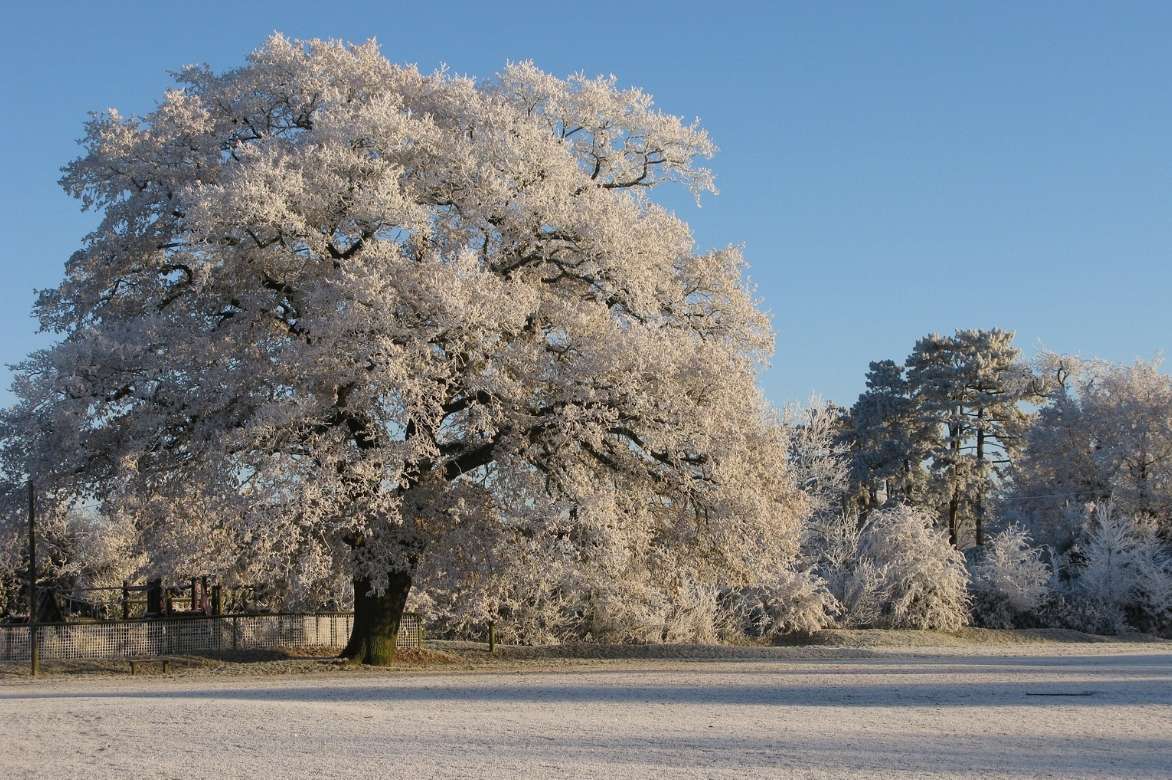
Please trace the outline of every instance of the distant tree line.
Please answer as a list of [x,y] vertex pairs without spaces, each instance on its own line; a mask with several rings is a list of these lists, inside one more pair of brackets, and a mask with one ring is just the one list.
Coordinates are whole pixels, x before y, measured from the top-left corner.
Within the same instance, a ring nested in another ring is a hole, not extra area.
[[[1169,565],[1172,536],[1172,379],[1154,361],[1122,365],[1046,353],[1027,363],[1007,330],[991,329],[929,335],[917,341],[905,361],[883,360],[870,363],[865,390],[849,409],[818,402],[790,414],[796,427],[794,463],[813,463],[819,450],[826,455],[807,479],[807,489],[823,491],[807,552],[853,623],[875,623],[861,618],[879,610],[874,572],[885,556],[864,556],[860,546],[893,513],[914,514],[944,535],[963,560],[938,548],[934,565],[951,557],[968,567],[968,603],[962,608],[954,587],[949,598],[957,608],[941,625],[973,621],[990,625],[1056,625],[1111,632],[1132,628],[1166,632],[1172,623],[1172,578]],[[914,545],[907,539],[895,545],[904,552]]]

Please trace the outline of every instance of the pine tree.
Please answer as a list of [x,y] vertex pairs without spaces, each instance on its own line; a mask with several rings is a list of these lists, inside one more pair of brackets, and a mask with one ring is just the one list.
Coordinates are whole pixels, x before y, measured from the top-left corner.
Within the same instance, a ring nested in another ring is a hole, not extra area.
[[923,427],[937,429],[928,451],[936,489],[946,503],[945,515],[951,541],[958,545],[964,517],[971,519],[975,544],[983,546],[988,497],[1020,445],[1029,421],[1020,404],[1039,395],[1037,384],[1013,343],[1013,332],[990,330],[959,330],[950,338],[935,333],[919,340],[906,362],[907,380],[915,416]]
[[937,431],[929,449],[933,478],[933,488],[947,500],[946,518],[950,542],[958,544],[958,521],[964,482],[962,475],[961,444],[965,434],[963,409],[962,372],[958,354],[951,339],[937,334],[931,334],[918,340],[906,362],[908,383],[917,419]]
[[866,381],[867,389],[851,408],[848,434],[852,448],[852,481],[859,495],[864,514],[881,503],[879,497],[882,492],[884,502],[896,499],[911,500],[915,491],[923,482],[922,462],[926,453],[925,429],[918,421],[902,367],[889,359],[870,363]]
[[1013,332],[997,330],[958,330],[954,339],[963,357],[965,387],[963,413],[967,417],[973,440],[972,494],[975,541],[978,546],[983,545],[988,495],[992,486],[1003,477],[1005,469],[1020,449],[1029,424],[1029,417],[1021,407],[1022,402],[1039,398],[1038,385],[1028,367],[1021,359],[1019,349],[1013,345]]

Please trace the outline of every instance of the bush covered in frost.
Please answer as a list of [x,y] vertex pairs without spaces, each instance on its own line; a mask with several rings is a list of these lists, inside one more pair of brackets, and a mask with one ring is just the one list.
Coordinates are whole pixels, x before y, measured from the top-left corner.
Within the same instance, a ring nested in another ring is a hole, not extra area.
[[1075,551],[1075,558],[1082,561],[1071,565],[1071,575],[1062,595],[1063,608],[1060,615],[1064,623],[1083,630],[1102,633],[1117,633],[1129,630],[1164,632],[1172,626],[1172,562],[1163,548],[1152,524],[1141,519],[1113,511],[1109,506],[1089,509],[1084,540]]
[[951,545],[946,534],[935,526],[934,517],[929,511],[904,505],[873,511],[860,535],[859,559],[868,560],[876,567],[883,601],[879,624],[894,628],[957,630],[966,624],[969,614],[968,574],[962,553]]
[[1052,569],[1042,558],[1042,550],[1032,545],[1028,532],[1020,526],[1012,525],[990,539],[972,571],[973,619],[976,624],[994,628],[1005,628],[1030,625],[1036,622],[1035,614],[1047,601],[1051,594]]
[[826,581],[808,569],[782,572],[770,585],[738,590],[728,595],[725,602],[739,629],[747,636],[774,638],[787,634],[811,633],[832,625],[841,610],[839,603],[827,588]]

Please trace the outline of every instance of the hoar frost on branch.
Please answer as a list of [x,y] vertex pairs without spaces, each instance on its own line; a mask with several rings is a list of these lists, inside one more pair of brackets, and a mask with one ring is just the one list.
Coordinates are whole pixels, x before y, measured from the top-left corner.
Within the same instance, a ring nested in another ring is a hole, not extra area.
[[[502,570],[539,582],[568,560],[604,590],[595,603],[650,589],[661,599],[699,585],[754,585],[793,561],[803,500],[786,472],[785,440],[755,384],[755,369],[772,351],[771,329],[743,281],[745,263],[736,248],[697,253],[688,226],[649,198],[656,186],[673,181],[699,194],[713,189],[711,173],[694,163],[715,150],[705,131],[656,110],[645,92],[617,87],[614,79],[555,78],[521,62],[487,83],[393,65],[371,43],[297,42],[277,36],[228,73],[188,66],[154,112],[142,117],[96,116],[86,127],[84,156],[67,166],[61,184],[103,219],[69,261],[61,285],[40,294],[35,313],[63,342],[29,357],[16,371],[17,406],[2,415],[3,469],[12,483],[33,475],[50,502],[93,501],[102,515],[131,517],[157,565],[173,571],[236,572],[285,581],[297,598],[330,589],[341,572],[354,580],[358,618],[348,655],[373,663],[389,659],[402,606],[412,585],[441,593],[472,573],[486,583],[476,608],[489,615],[517,596],[486,581]],[[555,595],[564,584],[542,582]]]
[[1012,471],[1012,487],[1006,497],[1007,513],[1030,527],[1039,540],[1064,551],[1078,540],[1084,506],[1111,504],[1115,513],[1149,518],[1166,541],[1172,540],[1172,378],[1161,372],[1156,361],[1122,365],[1047,354],[1038,360],[1054,386],[1051,402],[1040,410],[1026,440],[1024,452]]
[[1151,517],[1124,514],[1109,504],[1089,507],[1085,517],[1085,541],[1076,551],[1082,563],[1074,565],[1070,582],[1065,588],[1065,613],[1061,616],[1077,627],[1096,632],[1116,633],[1136,628],[1165,631],[1172,626],[1172,560],[1162,548]]
[[[117,587],[146,562],[137,547],[135,527],[126,517],[99,518],[76,507],[48,505],[39,508],[36,525],[38,559],[37,563],[38,587],[45,592],[55,591],[59,596],[77,597],[76,588]],[[26,510],[26,494],[23,489],[0,495],[0,517],[20,520],[11,524],[0,522],[0,618],[12,614],[27,614],[28,602],[27,580],[28,574]]]
[[861,534],[859,545],[860,560],[869,560],[879,573],[882,602],[881,622],[895,628],[931,628],[956,631],[967,623],[969,612],[968,576],[962,553],[951,544],[946,534],[936,527],[934,513],[905,505],[897,505],[872,512]]
[[[849,627],[935,628],[955,631],[968,619],[968,578],[963,556],[936,527],[934,510],[908,504],[906,490],[892,490],[880,507],[869,499],[859,502],[851,479],[858,462],[857,429],[843,410],[814,398],[806,409],[790,408],[786,416],[791,466],[794,478],[811,499],[801,545],[806,572],[796,571],[782,580],[788,583],[779,604],[794,603],[793,594],[820,592],[826,596],[824,608],[814,608],[814,600],[806,600],[804,610],[790,612],[804,615],[799,629],[791,619],[784,630],[809,630],[818,615],[824,625],[834,623]],[[796,587],[801,576],[818,587]]]
[[1050,595],[1053,571],[1043,558],[1043,550],[1032,545],[1029,533],[1018,525],[1010,525],[988,541],[982,556],[973,567],[974,614],[982,624],[997,628],[1008,628],[1035,612],[1045,604]]

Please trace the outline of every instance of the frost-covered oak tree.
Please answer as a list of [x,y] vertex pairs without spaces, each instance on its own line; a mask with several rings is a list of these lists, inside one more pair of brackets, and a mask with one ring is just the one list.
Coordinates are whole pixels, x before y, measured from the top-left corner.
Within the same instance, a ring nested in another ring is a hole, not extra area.
[[697,253],[688,226],[649,198],[656,186],[674,181],[699,194],[713,190],[713,176],[695,163],[715,150],[704,130],[654,109],[649,95],[606,78],[554,78],[523,62],[484,82],[393,65],[371,43],[299,42],[274,36],[236,71],[184,68],[155,111],[138,118],[105,113],[87,123],[83,156],[67,166],[61,183],[102,221],[68,262],[63,282],[40,294],[35,310],[45,328],[64,335],[59,345],[30,356],[17,371],[18,405],[3,414],[4,467],[10,480],[33,476],[53,502],[87,501],[105,514],[132,517],[152,555],[178,571],[246,570],[307,592],[341,573],[353,579],[357,618],[347,655],[373,664],[389,660],[407,592],[420,578],[451,579],[514,539],[531,552],[534,538],[569,545],[582,566],[598,560],[619,578],[625,561],[636,560],[660,579],[745,582],[785,563],[797,548],[798,496],[785,472],[784,440],[755,386],[755,369],[771,350],[771,332],[743,280],[744,262],[736,248]]

